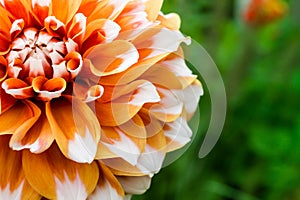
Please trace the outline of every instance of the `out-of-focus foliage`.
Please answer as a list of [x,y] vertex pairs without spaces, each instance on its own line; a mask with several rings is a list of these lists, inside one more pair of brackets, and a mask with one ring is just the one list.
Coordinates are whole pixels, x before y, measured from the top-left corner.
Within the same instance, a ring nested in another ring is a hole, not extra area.
[[300,0],[285,1],[289,7],[285,18],[258,28],[245,25],[237,13],[236,1],[230,0],[165,0],[163,9],[165,13],[174,12],[180,13],[182,20],[182,31],[196,40],[206,48],[218,66],[225,83],[228,97],[228,110],[226,123],[221,137],[217,145],[209,155],[203,159],[198,159],[198,154],[210,117],[210,98],[208,93],[200,100],[201,116],[200,129],[191,146],[179,160],[164,169],[153,178],[151,189],[143,195],[134,197],[134,200],[162,199],[185,200],[221,200],[225,199],[240,200],[295,200],[300,199],[300,61]]

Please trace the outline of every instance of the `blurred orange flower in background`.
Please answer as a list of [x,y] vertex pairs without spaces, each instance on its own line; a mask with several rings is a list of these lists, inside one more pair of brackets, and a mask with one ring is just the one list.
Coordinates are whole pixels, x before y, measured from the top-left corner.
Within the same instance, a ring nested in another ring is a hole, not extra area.
[[287,4],[284,2],[280,0],[250,0],[243,14],[243,17],[246,22],[253,25],[263,25],[271,22],[283,17],[286,13],[287,9]]
[[192,132],[187,124],[195,111],[203,91],[200,83],[185,64],[183,53],[180,46],[182,42],[189,43],[190,39],[183,36],[179,31],[180,20],[177,14],[164,15],[160,11],[162,0],[102,0],[2,0],[0,7],[0,74],[1,88],[0,98],[1,102],[0,113],[0,199],[83,199],[123,199],[125,195],[143,193],[149,186],[151,177],[160,170],[166,153],[180,148],[190,141]]

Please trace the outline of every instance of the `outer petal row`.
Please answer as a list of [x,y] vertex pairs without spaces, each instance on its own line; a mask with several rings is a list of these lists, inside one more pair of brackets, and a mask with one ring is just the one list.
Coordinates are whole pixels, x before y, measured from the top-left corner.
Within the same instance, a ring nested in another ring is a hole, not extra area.
[[55,100],[46,103],[46,114],[50,124],[55,139],[63,154],[67,157],[77,162],[83,163],[87,162],[90,163],[94,160],[96,153],[97,149],[97,145],[100,138],[100,126],[96,117],[94,114],[86,104],[80,100],[74,98],[69,100],[65,99]]
[[28,151],[23,151],[22,159],[24,172],[27,180],[34,189],[43,196],[50,199],[86,199],[88,195],[92,193],[97,183],[99,175],[99,170],[97,164],[94,162],[90,164],[80,164],[65,158],[61,153],[61,152],[57,145],[53,145],[50,149],[45,152],[41,154],[33,154]]
[[24,172],[22,168],[22,159],[21,157],[22,153],[11,150],[8,145],[9,141],[9,136],[0,136],[0,163],[2,163],[0,166],[0,199],[12,199],[37,200],[41,198],[39,194],[34,190],[31,187],[25,177]]
[[[119,182],[109,169],[104,164],[94,162],[90,164],[80,164],[65,158],[61,153],[57,145],[53,144],[50,149],[41,154],[33,154],[28,151],[18,152],[11,150],[8,146],[9,136],[0,136],[0,143],[2,148],[0,150],[0,159],[1,163],[6,163],[6,165],[1,165],[0,175],[0,199],[20,199],[31,200],[40,199],[42,196],[51,199],[77,199],[79,200],[88,198],[89,199],[109,199],[123,199],[124,195],[123,189]],[[128,180],[124,180],[123,183],[128,182]],[[138,187],[133,185],[132,187]]]
[[[97,116],[101,125],[108,126],[113,126],[120,125],[126,122],[136,115],[137,113],[142,107],[146,103],[152,103],[157,102],[161,99],[158,94],[154,85],[149,82],[145,81],[137,81],[132,83],[127,86],[115,89],[112,94],[112,101],[100,103],[101,98],[97,101],[95,105],[96,111]],[[114,100],[114,95],[122,94],[124,95],[119,97]],[[105,98],[105,96],[102,97]]]

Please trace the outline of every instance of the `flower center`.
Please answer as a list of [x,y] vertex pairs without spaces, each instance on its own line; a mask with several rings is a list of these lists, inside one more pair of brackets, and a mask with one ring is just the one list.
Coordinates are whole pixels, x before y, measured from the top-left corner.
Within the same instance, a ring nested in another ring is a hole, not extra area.
[[39,30],[35,28],[26,28],[12,41],[10,52],[5,57],[7,61],[7,79],[2,82],[1,86],[7,94],[9,94],[18,99],[22,99],[35,98],[39,100],[48,101],[54,98],[60,97],[66,90],[68,83],[72,84],[72,80],[78,75],[81,70],[83,63],[81,55],[78,52],[78,45],[71,39],[66,37],[54,36],[48,32],[46,32],[46,29]]
[[[61,38],[55,37],[51,35],[45,31],[34,28],[27,28],[12,42],[11,51],[7,54],[6,58],[8,62],[8,77],[13,78],[17,78],[25,80],[29,77],[30,78],[34,78],[39,76],[43,76],[49,79],[54,78],[60,77],[66,79],[68,82],[70,79],[75,77],[73,76],[70,77],[70,73],[73,73],[75,69],[78,71],[81,63],[81,58],[80,54],[76,52],[78,46],[73,40],[69,39],[67,41],[63,41]],[[73,66],[68,66],[71,62]]]

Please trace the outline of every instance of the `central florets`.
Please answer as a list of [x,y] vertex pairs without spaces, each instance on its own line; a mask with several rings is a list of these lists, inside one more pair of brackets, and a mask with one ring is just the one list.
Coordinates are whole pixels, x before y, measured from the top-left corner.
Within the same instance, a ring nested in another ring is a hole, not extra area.
[[54,98],[60,97],[67,87],[68,82],[71,82],[80,72],[83,64],[82,57],[78,52],[78,44],[71,39],[63,36],[54,35],[47,32],[46,29],[39,30],[35,28],[26,28],[12,41],[10,50],[5,57],[7,61],[7,77],[1,85],[5,92],[19,99],[35,98],[46,101],[50,100]]
[[[12,43],[11,50],[6,56],[8,63],[9,70],[8,71],[8,77],[19,78],[24,80],[28,77],[32,77],[43,76],[47,78],[53,78],[62,77],[68,81],[70,78],[70,73],[73,74],[77,71],[81,68],[81,58],[80,54],[76,51],[78,47],[76,43],[70,39],[64,40],[53,36],[46,32],[42,30],[40,31],[34,28],[26,28]],[[71,79],[75,77],[71,75]]]

